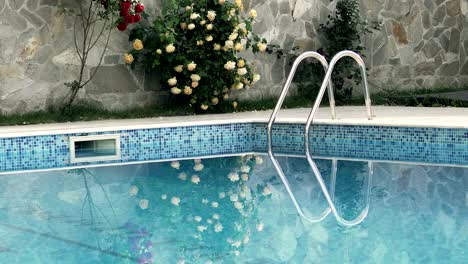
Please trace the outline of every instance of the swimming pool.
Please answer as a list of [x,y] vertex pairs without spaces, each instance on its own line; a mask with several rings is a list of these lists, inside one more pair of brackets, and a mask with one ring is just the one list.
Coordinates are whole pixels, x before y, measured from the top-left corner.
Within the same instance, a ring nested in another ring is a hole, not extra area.
[[[331,215],[316,225],[305,222],[298,216],[268,156],[248,155],[198,160],[194,159],[126,165],[5,174],[0,177],[0,235],[1,263],[467,263],[468,231],[468,167],[444,166],[395,162],[373,162],[374,169],[370,197],[370,211],[364,222],[352,228],[341,227]],[[339,160],[335,193],[337,207],[348,218],[356,216],[365,205],[365,186],[368,175],[366,160]],[[291,156],[278,158],[300,202],[309,214],[319,215],[327,205],[305,159]],[[330,178],[332,161],[328,159],[315,159],[328,185]]]

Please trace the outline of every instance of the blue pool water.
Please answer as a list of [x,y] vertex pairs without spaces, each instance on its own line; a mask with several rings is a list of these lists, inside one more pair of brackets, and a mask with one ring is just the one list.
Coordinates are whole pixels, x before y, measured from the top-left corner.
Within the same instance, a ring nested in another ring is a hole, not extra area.
[[[4,175],[0,176],[0,263],[424,263],[468,263],[468,168],[375,162],[370,197],[370,212],[364,222],[356,227],[346,228],[338,225],[332,214],[320,223],[312,224],[301,221],[269,159],[264,156],[240,156],[225,158],[158,163]],[[335,195],[337,207],[348,219],[358,215],[365,205],[368,162],[339,161]],[[288,157],[279,159],[300,202],[309,214],[319,215],[327,206],[305,159]],[[315,160],[328,183],[331,171],[331,160]]]

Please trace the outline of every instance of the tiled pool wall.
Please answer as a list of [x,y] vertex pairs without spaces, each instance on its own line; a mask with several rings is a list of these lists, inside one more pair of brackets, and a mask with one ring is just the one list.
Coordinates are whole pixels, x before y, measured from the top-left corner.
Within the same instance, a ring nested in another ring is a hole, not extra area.
[[[310,136],[311,150],[313,155],[329,157],[358,158],[363,159],[434,163],[468,165],[468,129],[436,128],[400,127],[388,126],[367,126],[318,124],[311,127]],[[304,154],[304,125],[296,124],[277,124],[273,129],[273,151],[292,154]],[[266,151],[267,141],[266,124],[255,124],[255,151],[262,152]]]
[[[238,123],[232,124],[129,130],[92,133],[0,138],[0,172],[11,171],[56,168],[102,163],[113,163],[143,161],[215,155],[232,154],[248,152],[265,152],[267,148],[266,123]],[[312,127],[310,136],[313,155],[334,157],[438,163],[468,165],[468,129],[394,127],[382,126],[355,126],[319,124]],[[121,134],[121,160],[87,163],[70,163],[69,136],[101,135],[99,134]],[[304,154],[304,145],[303,124],[276,124],[273,131],[274,150],[279,153]]]

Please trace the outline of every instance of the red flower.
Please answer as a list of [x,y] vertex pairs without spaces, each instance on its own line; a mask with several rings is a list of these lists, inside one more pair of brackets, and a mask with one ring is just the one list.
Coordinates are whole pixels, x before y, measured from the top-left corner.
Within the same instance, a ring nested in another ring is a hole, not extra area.
[[121,22],[117,25],[117,29],[120,31],[125,31],[127,28],[127,23],[123,22]]
[[129,15],[129,11],[127,10],[121,10],[119,13],[119,14],[121,17],[125,17]]
[[121,2],[121,6],[122,10],[127,10],[127,11],[129,10],[131,6],[131,2],[127,1],[123,1],[125,2]]
[[133,22],[136,23],[140,21],[141,20],[141,16],[138,14],[137,14],[133,16]]
[[135,11],[136,13],[140,13],[144,11],[144,5],[140,3],[135,6]]
[[128,15],[124,17],[124,19],[127,24],[131,24],[134,23],[134,16],[132,15]]

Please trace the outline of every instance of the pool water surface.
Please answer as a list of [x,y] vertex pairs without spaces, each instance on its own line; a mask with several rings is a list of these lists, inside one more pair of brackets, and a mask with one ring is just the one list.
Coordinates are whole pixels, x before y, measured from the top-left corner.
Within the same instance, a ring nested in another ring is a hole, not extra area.
[[[0,263],[7,263],[432,263],[468,263],[468,168],[396,163],[375,162],[370,195],[370,209],[367,218],[360,225],[350,228],[340,226],[331,214],[321,222],[313,224],[303,221],[298,215],[269,158],[265,156],[246,155],[233,157],[102,167],[2,175],[0,181]],[[338,161],[334,203],[347,219],[355,218],[366,205],[366,185],[369,174],[367,161]],[[309,215],[319,215],[328,206],[305,159],[283,156],[279,160],[301,204]],[[332,160],[316,159],[317,164],[328,184],[331,172]]]

